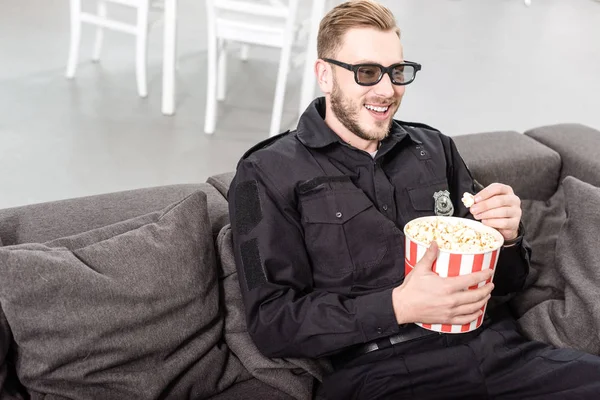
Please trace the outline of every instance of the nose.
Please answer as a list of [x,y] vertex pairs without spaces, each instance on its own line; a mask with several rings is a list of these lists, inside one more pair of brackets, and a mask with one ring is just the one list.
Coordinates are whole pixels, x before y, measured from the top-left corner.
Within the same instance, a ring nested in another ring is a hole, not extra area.
[[386,98],[393,97],[395,92],[394,87],[388,74],[386,73],[377,84],[373,86],[374,93],[379,96]]

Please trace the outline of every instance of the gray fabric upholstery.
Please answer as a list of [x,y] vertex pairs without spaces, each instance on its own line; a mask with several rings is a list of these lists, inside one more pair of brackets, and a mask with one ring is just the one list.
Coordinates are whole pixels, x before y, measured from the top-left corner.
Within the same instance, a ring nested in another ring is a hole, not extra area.
[[217,241],[217,250],[221,267],[219,275],[225,310],[225,340],[230,349],[239,359],[247,370],[256,378],[289,395],[294,399],[303,400],[312,399],[313,387],[316,379],[321,380],[325,373],[331,370],[328,361],[319,362],[311,359],[287,358],[268,358],[262,355],[253,342],[247,331],[244,306],[240,289],[233,251],[231,230],[229,225],[222,229]]
[[222,341],[223,317],[220,306],[215,250],[207,209],[206,194],[198,191],[159,212],[43,244],[25,244],[0,248],[0,301],[18,347],[17,371],[22,384],[36,397],[46,393],[76,399],[170,399],[203,398],[219,393],[239,380],[249,379],[248,374]]
[[554,194],[558,186],[561,164],[560,156],[556,152],[528,137],[518,133],[509,131],[505,132],[494,132],[466,135],[453,137],[460,154],[476,179],[485,186],[494,182],[498,182],[510,185],[518,196],[524,199],[546,200]]
[[201,189],[207,194],[209,213],[215,238],[221,228],[229,222],[228,207],[225,199],[212,185],[204,184],[193,184],[177,185],[140,189],[45,203],[0,210],[0,238],[5,246],[24,243],[42,243],[53,239],[76,234],[115,223],[160,209],[176,201],[180,200],[194,191]]
[[549,126],[541,127],[527,131],[525,135],[531,137],[558,152],[562,159],[562,163],[561,180],[568,176],[572,176],[596,186],[600,186],[600,131],[594,129],[580,124],[559,124]]
[[231,183],[236,173],[232,171],[209,177],[207,182],[216,188],[223,196],[223,197],[227,198],[227,193]]
[[[554,252],[560,227],[566,218],[563,199],[553,195],[560,181],[559,177],[571,174],[599,186],[600,170],[596,153],[600,147],[598,131],[576,124],[562,124],[534,129],[524,135],[514,132],[495,132],[454,137],[456,144],[475,177],[484,184],[498,181],[510,184],[522,199],[527,239],[533,244],[533,265],[542,275],[530,287],[529,297],[516,298],[512,302],[525,317],[521,321],[532,330],[530,334],[539,339],[553,342],[561,332],[561,317],[571,321],[573,308],[566,306],[573,297],[561,293],[578,293],[578,285],[570,292],[569,283],[554,267]],[[131,221],[118,223],[133,218],[139,226],[152,224],[164,208],[201,188],[207,195],[209,214],[214,238],[229,221],[226,195],[233,176],[233,171],[208,178],[207,183],[163,186],[0,210],[0,245],[52,242],[47,244],[85,247],[87,235],[82,233],[94,229],[110,226],[107,242],[128,234]],[[245,326],[237,282],[226,234],[225,229],[218,240],[223,266],[219,269],[222,306],[226,319],[221,342],[216,343],[217,353],[224,355],[223,364],[218,362],[185,375],[179,385],[185,385],[184,379],[202,380],[206,376],[205,385],[209,386],[213,368],[229,365],[230,373],[221,378],[223,383],[237,374],[236,383],[213,398],[218,400],[241,399],[289,399],[295,398],[275,388],[286,386],[295,394],[300,386],[290,376],[307,368],[309,372],[300,373],[300,381],[311,375],[318,376],[320,372],[294,360],[264,360],[249,339]],[[10,362],[15,345],[7,346],[11,334],[0,306],[0,399],[11,398],[8,394],[18,382],[10,376],[15,374],[13,365],[7,367],[5,357]],[[56,303],[58,290],[68,290],[79,275],[68,274],[54,293],[45,295],[40,292],[38,302],[45,298]],[[549,317],[558,318],[558,322],[548,338],[538,330],[546,329]],[[152,282],[164,281],[165,277],[160,271]],[[237,358],[238,353],[243,364],[256,378],[252,378]],[[591,257],[586,251],[571,256]],[[138,338],[133,346],[142,346]],[[556,343],[566,343],[563,336]],[[113,322],[108,316],[101,321]],[[583,242],[597,241],[587,237]],[[562,300],[564,309],[557,306]],[[71,235],[78,236],[60,239]]]
[[[559,347],[572,347],[600,356],[600,249],[597,239],[600,235],[600,189],[572,177],[568,177],[563,181],[567,218],[557,238],[555,262],[540,272],[540,280],[544,279],[555,291],[551,298],[540,297],[536,300],[536,304],[519,319],[519,323],[525,334],[534,339],[553,344]],[[551,278],[546,278],[544,274],[551,274]]]
[[554,267],[555,263],[555,251],[558,235],[566,219],[564,188],[561,184],[558,190],[548,201],[534,200],[524,200],[521,205],[523,213],[522,218],[525,229],[525,238],[532,248],[531,263],[531,270],[526,283],[527,290],[517,294],[511,303],[517,316],[520,316],[539,303],[540,299],[552,299],[563,298],[563,286]]

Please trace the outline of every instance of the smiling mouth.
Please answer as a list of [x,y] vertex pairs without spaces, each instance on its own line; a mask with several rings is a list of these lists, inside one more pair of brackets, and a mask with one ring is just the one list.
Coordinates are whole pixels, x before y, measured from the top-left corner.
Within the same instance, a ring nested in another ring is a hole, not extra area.
[[364,107],[375,120],[376,121],[388,121],[391,115],[392,105],[394,104],[383,105],[379,105],[365,104]]
[[389,110],[390,106],[391,105],[383,106],[365,105],[365,109],[366,108],[371,111],[383,114],[384,113],[385,113]]

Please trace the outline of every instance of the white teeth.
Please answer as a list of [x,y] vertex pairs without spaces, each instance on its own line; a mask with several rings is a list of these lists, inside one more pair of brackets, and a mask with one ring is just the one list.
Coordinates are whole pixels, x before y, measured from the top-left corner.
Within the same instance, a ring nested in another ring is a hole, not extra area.
[[383,113],[384,112],[385,112],[388,110],[389,106],[385,107],[378,107],[370,105],[365,105],[365,106],[367,109]]

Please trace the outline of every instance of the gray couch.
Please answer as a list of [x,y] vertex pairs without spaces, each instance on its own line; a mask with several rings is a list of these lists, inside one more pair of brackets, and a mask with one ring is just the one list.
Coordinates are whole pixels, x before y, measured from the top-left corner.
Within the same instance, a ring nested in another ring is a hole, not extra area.
[[[226,195],[232,176],[231,172],[209,178],[206,183],[149,188],[0,210],[0,330],[0,398],[21,398],[26,385],[30,398],[178,398],[263,399],[310,398],[314,381],[328,370],[327,363],[296,359],[270,360],[261,356],[247,336],[231,252]],[[538,128],[525,132],[491,132],[455,137],[456,144],[476,179],[482,183],[501,182],[511,185],[523,201],[526,236],[533,246],[534,268],[526,292],[510,300],[525,333],[538,339],[597,353],[600,310],[595,307],[593,290],[598,274],[575,267],[578,275],[568,278],[553,270],[565,225],[573,229],[572,216],[595,220],[574,206],[584,203],[572,194],[581,191],[571,177],[565,190],[563,180],[569,175],[583,182],[588,203],[597,212],[593,197],[600,184],[600,132],[581,125],[565,124]],[[585,323],[592,326],[588,334],[556,326],[557,317],[567,325]],[[600,270],[600,259],[592,252],[586,253],[586,261]],[[589,236],[589,241],[597,245],[598,238]],[[578,281],[587,281],[585,288],[578,287]],[[573,292],[580,302],[572,304]]]

